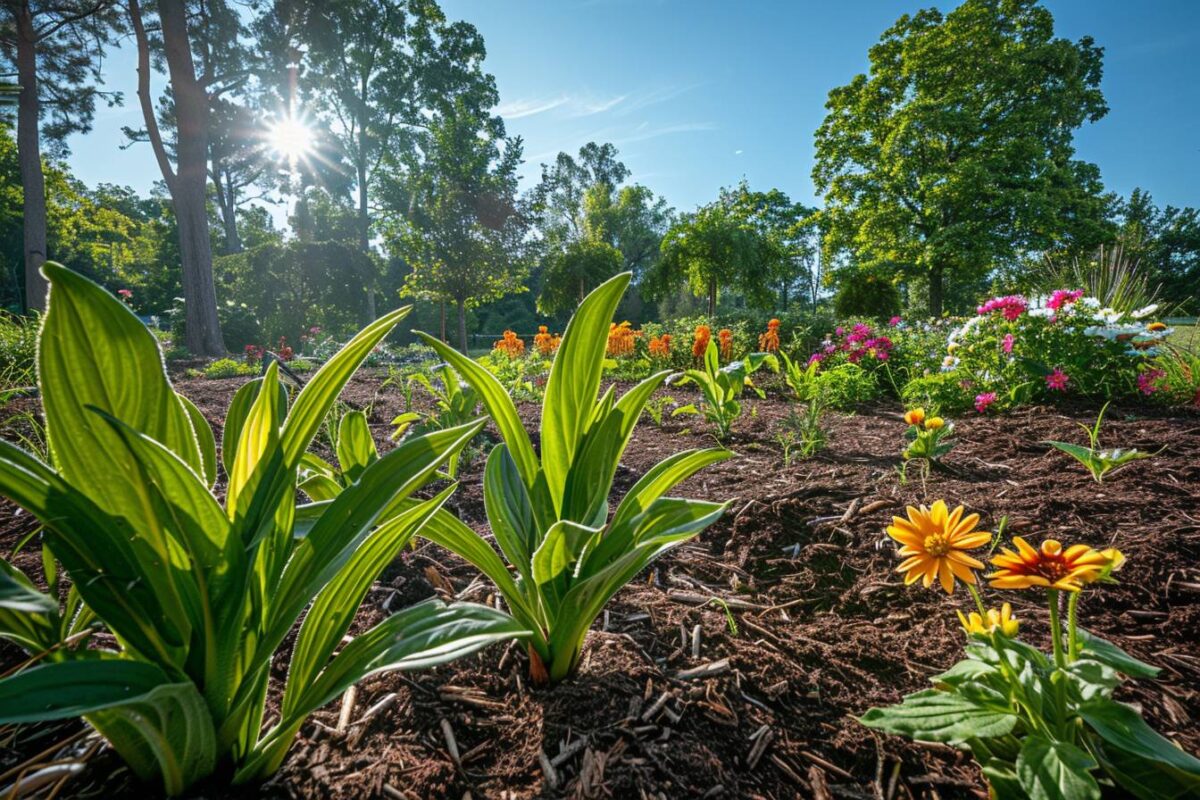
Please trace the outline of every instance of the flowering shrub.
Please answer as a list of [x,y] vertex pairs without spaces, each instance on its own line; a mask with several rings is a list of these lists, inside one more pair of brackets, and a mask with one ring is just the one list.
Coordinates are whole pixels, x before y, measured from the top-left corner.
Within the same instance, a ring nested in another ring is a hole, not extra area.
[[534,337],[534,347],[541,356],[546,357],[550,357],[555,353],[560,343],[560,336],[550,334],[547,326],[541,324],[537,333]]
[[993,407],[1004,408],[1035,399],[1054,399],[1071,395],[1109,399],[1151,393],[1164,389],[1164,377],[1153,371],[1151,360],[1161,352],[1170,329],[1163,323],[1149,321],[1155,306],[1128,313],[1105,308],[1079,290],[1057,290],[1039,304],[1017,295],[993,298],[979,306],[976,314],[949,333],[941,370],[957,379],[965,398],[975,398],[975,409],[982,413]]
[[779,351],[780,343],[779,331],[780,323],[779,319],[773,318],[768,323],[767,331],[759,336],[759,347],[760,351],[773,353]]
[[613,358],[626,357],[634,354],[636,339],[640,336],[640,332],[632,330],[630,321],[624,321],[619,324],[610,322],[606,351],[606,355]]
[[[1141,799],[1194,796],[1200,791],[1200,762],[1148,726],[1137,708],[1112,699],[1124,678],[1154,678],[1159,670],[1137,660],[1113,644],[1085,631],[1078,623],[1078,602],[1086,588],[1108,581],[1125,560],[1120,551],[1045,539],[1037,548],[1018,536],[990,560],[994,571],[986,576],[993,590],[1043,592],[1048,609],[1052,655],[1047,655],[1017,638],[1021,625],[1006,602],[998,609],[985,607],[975,572],[985,566],[970,553],[990,544],[993,534],[978,529],[979,516],[937,501],[930,507],[908,508],[907,518],[894,517],[886,533],[898,543],[906,585],[920,580],[927,589],[936,582],[950,595],[961,580],[974,600],[974,613],[956,612],[967,636],[966,658],[934,678],[934,687],[906,696],[898,706],[871,709],[859,720],[868,727],[922,741],[940,742],[971,751],[990,785],[990,796],[1002,798],[1101,798],[1101,784]],[[1068,596],[1065,627],[1059,603],[1063,592]]]
[[877,335],[869,323],[859,322],[849,327],[841,326],[836,328],[833,335],[826,338],[818,350],[809,357],[809,364],[815,363],[827,367],[845,363],[870,365],[885,362],[889,359],[894,344],[891,338],[885,335]]
[[493,347],[493,352],[505,355],[511,359],[517,358],[523,355],[525,351],[525,342],[521,339],[512,330],[505,330],[500,340],[496,341]]

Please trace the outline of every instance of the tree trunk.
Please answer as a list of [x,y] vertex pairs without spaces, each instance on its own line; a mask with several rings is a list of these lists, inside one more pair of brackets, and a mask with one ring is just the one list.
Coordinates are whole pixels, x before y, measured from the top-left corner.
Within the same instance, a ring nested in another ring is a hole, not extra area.
[[448,342],[447,335],[447,328],[446,324],[447,320],[446,309],[446,304],[444,300],[440,302],[440,340],[445,343]]
[[237,209],[232,186],[226,185],[223,179],[224,172],[218,159],[215,156],[212,160],[212,174],[218,208],[221,215],[224,237],[222,252],[226,255],[242,252],[243,248],[237,226],[236,213]]
[[[357,168],[358,188],[358,212],[359,246],[362,253],[369,258],[370,254],[370,222],[368,196],[367,175],[365,162],[366,154],[365,129],[361,145],[360,162]],[[372,281],[366,287],[367,322],[375,321],[376,316],[375,289]]]
[[43,310],[46,303],[47,283],[38,270],[46,259],[47,232],[45,185],[40,156],[39,129],[39,106],[36,55],[36,34],[28,6],[24,4],[18,15],[17,48],[18,78],[21,89],[19,96],[17,141],[19,162],[23,193],[23,243],[26,310]]
[[464,355],[468,355],[468,344],[466,324],[466,317],[465,300],[459,300],[457,303],[460,350]]
[[205,87],[196,78],[187,25],[184,0],[159,0],[158,4],[166,59],[172,88],[174,92],[177,130],[175,187],[172,196],[180,237],[182,277],[186,317],[186,347],[194,354],[209,356],[222,355],[225,351],[218,320],[212,268],[212,255],[207,206],[207,184],[209,101]]
[[708,303],[708,314],[710,318],[714,318],[715,314],[717,295],[717,283],[715,278],[709,280]]
[[932,268],[929,273],[928,300],[930,315],[936,318],[942,316],[944,303],[944,268],[940,265]]

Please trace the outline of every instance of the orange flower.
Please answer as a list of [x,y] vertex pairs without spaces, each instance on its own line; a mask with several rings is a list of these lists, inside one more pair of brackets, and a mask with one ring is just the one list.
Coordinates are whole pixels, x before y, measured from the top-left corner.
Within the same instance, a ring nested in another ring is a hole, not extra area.
[[708,325],[702,324],[695,329],[694,336],[694,341],[692,351],[694,357],[698,358],[702,358],[706,351],[711,338],[711,330]]
[[778,352],[780,345],[780,340],[778,331],[780,324],[779,319],[771,319],[768,323],[767,331],[759,336],[759,350],[765,352]]
[[544,357],[548,357],[554,354],[558,347],[560,342],[560,336],[549,334],[547,326],[541,325],[538,332],[534,337],[534,345],[538,352]]
[[493,352],[498,351],[506,355],[511,359],[516,358],[524,354],[525,350],[525,343],[512,330],[506,330],[503,334],[503,338],[495,342]]
[[924,421],[926,416],[924,408],[916,408],[906,412],[904,415],[904,420],[907,425],[920,426]]
[[936,500],[931,508],[907,506],[907,519],[893,516],[893,524],[886,529],[887,534],[902,545],[898,553],[906,558],[896,570],[905,574],[905,585],[911,584],[920,578],[927,589],[936,578],[947,593],[953,593],[956,578],[968,584],[976,584],[974,569],[984,569],[983,564],[965,552],[986,545],[991,539],[990,532],[975,530],[980,518],[978,514],[964,515],[964,509],[960,506],[949,512],[944,500]]
[[1059,540],[1045,539],[1037,550],[1022,538],[1013,536],[1017,551],[1002,547],[1001,553],[991,559],[991,564],[998,569],[987,577],[991,586],[998,589],[1019,589],[1040,587],[1077,592],[1085,585],[1091,583],[1122,565],[1125,557],[1116,549],[1098,551],[1087,545],[1077,544],[1064,549]]
[[630,321],[625,321],[619,324],[611,323],[606,349],[607,356],[618,357],[631,355],[634,351],[634,340],[641,333],[632,330]]
[[733,333],[728,329],[721,329],[718,334],[719,346],[719,351],[721,358],[727,361],[732,360],[733,348]]
[[672,338],[670,334],[665,333],[660,336],[651,338],[648,345],[649,354],[654,358],[669,358],[671,350],[670,346]]

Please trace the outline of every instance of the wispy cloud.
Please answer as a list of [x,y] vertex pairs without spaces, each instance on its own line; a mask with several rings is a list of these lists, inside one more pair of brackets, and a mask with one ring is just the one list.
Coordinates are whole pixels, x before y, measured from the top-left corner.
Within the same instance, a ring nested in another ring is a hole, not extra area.
[[602,99],[580,99],[572,104],[570,116],[579,117],[589,116],[606,112],[622,104],[626,99],[628,95],[619,95],[614,97]]
[[507,119],[517,119],[547,112],[563,106],[570,102],[569,98],[563,94],[557,97],[541,99],[520,99],[500,104],[496,109],[496,113]]
[[562,118],[582,118],[611,112],[615,116],[626,116],[652,106],[667,102],[701,85],[692,84],[684,86],[668,86],[607,96],[584,93],[563,93],[546,97],[522,98],[502,103],[497,107],[497,113],[508,120],[519,119],[556,111]]
[[624,144],[648,140],[668,135],[709,131],[715,130],[717,126],[712,122],[685,122],[663,125],[653,125],[643,122],[626,135],[620,135],[609,138],[614,144]]

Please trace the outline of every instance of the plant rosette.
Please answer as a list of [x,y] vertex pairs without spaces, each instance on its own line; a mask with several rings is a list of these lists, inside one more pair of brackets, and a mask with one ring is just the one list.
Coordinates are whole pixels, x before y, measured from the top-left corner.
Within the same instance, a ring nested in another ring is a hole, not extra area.
[[[988,609],[980,592],[978,573],[985,565],[971,554],[1001,536],[978,529],[979,516],[937,501],[930,507],[908,508],[906,517],[894,517],[886,533],[898,543],[906,585],[921,581],[927,589],[935,584],[952,596],[958,582],[965,584],[975,605],[970,613],[957,612],[966,634],[965,658],[932,679],[933,687],[907,696],[898,705],[868,710],[859,720],[868,727],[922,741],[944,743],[970,752],[979,764],[994,797],[1036,800],[1098,800],[1104,790],[1144,799],[1197,797],[1200,792],[1200,761],[1152,729],[1135,707],[1113,699],[1114,692],[1126,678],[1153,679],[1160,671],[1079,626],[1079,599],[1096,584],[1109,583],[1125,559],[1116,549],[1098,550],[1083,544],[1067,546],[1048,538],[1035,547],[1019,536],[989,560],[994,570],[985,577],[993,590],[1041,593],[1048,607],[1052,653],[1046,654],[1019,639],[1021,621],[1013,617],[1010,604]],[[1066,594],[1066,620],[1060,606]]]

